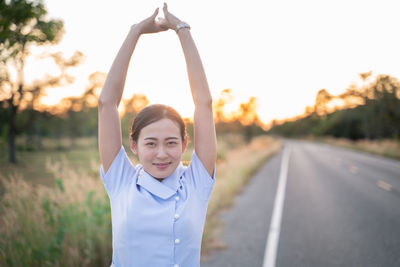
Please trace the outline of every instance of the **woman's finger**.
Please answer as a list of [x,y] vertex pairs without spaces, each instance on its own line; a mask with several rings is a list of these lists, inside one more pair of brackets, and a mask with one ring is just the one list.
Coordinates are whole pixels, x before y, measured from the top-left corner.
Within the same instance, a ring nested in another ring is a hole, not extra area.
[[164,2],[163,10],[164,14],[167,14],[168,12],[168,7],[166,3]]
[[156,9],[152,16],[151,17],[155,18],[157,16],[159,9],[160,8],[156,8]]

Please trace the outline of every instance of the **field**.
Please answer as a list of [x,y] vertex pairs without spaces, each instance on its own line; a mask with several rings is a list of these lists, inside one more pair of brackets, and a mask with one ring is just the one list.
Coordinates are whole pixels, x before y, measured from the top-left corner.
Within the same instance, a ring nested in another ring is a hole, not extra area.
[[[1,182],[0,225],[0,266],[108,266],[111,258],[111,223],[109,201],[99,177],[99,159],[95,137],[71,140],[43,140],[44,149],[33,151],[27,149],[18,151],[19,164],[15,166],[9,165],[4,150],[0,156]],[[269,157],[280,150],[281,140],[265,136],[256,138],[246,145],[242,138],[236,135],[229,135],[218,138],[218,156],[216,182],[209,205],[203,241],[203,257],[222,245],[217,239],[222,228],[218,220],[218,212],[231,205],[234,195],[238,193],[254,171]],[[190,145],[182,160],[189,160],[193,149]],[[22,140],[18,140],[20,149],[24,149]],[[128,153],[134,163],[138,162],[132,154]],[[128,150],[127,142],[123,145]]]

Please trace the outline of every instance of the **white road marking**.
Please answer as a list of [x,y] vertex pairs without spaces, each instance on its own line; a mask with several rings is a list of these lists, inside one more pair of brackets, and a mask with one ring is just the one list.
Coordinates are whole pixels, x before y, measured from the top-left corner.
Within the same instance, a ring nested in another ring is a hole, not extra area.
[[289,162],[290,154],[291,151],[289,146],[286,146],[283,152],[279,180],[276,194],[274,203],[274,207],[266,246],[264,256],[263,267],[275,267],[277,251],[278,247],[282,215],[285,195]]
[[392,186],[389,184],[381,180],[380,179],[377,183],[377,186],[385,190],[390,192],[392,190]]

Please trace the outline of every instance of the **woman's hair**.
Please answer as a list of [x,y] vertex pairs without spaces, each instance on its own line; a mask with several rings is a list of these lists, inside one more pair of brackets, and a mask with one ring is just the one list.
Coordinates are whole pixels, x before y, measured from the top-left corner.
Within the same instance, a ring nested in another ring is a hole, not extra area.
[[180,133],[183,141],[185,140],[186,134],[186,127],[184,122],[182,118],[178,112],[174,109],[172,107],[161,104],[154,104],[149,106],[148,106],[143,109],[138,113],[133,122],[131,130],[131,136],[133,141],[137,143],[140,132],[143,128],[150,124],[165,118],[169,119],[175,122],[179,125]]

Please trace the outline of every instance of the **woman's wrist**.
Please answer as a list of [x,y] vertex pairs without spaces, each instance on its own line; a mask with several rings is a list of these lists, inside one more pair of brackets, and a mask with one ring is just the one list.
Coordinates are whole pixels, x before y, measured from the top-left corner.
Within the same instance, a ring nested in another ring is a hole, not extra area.
[[141,34],[141,30],[139,24],[140,23],[135,23],[137,24],[133,24],[131,27],[131,32],[134,32],[139,34],[139,35]]
[[140,36],[142,34],[142,30],[139,23],[137,24],[135,24],[131,26],[130,31],[132,33],[138,36]]
[[174,30],[177,32],[175,33],[177,33],[182,30],[185,29],[191,30],[190,29],[190,25],[187,23],[182,21],[180,22],[176,25]]

